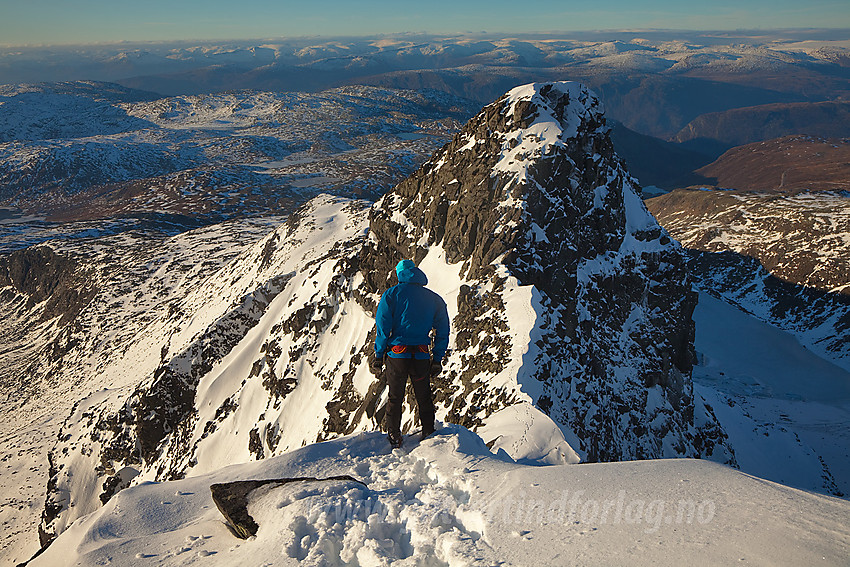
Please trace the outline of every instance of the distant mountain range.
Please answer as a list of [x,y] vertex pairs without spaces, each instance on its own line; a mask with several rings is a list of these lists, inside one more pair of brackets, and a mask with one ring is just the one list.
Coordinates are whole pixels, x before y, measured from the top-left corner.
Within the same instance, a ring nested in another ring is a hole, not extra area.
[[[108,83],[84,82],[0,87],[0,159],[0,204],[8,216],[33,217],[61,222],[129,218],[143,218],[193,226],[246,215],[290,212],[319,191],[374,199],[424,161],[473,113],[474,103],[437,91],[410,92],[369,87],[345,87],[315,94],[242,91],[212,95],[161,98]],[[0,240],[32,242],[17,238],[13,229]]]
[[[766,104],[837,101],[850,95],[850,70],[845,31],[791,30],[753,33],[716,33],[643,30],[540,35],[507,38],[495,36],[405,36],[371,39],[323,38],[195,44],[156,44],[59,48],[19,48],[0,50],[0,83],[69,80],[94,80],[116,82],[129,87],[169,95],[205,94],[244,89],[275,92],[316,91],[355,84],[415,90],[430,88],[486,104],[516,85],[541,80],[579,80],[593,88],[605,103],[608,116],[641,133],[669,140],[701,115]],[[793,133],[823,135],[815,131],[773,133],[770,138]],[[693,126],[699,134],[705,127],[698,123]]]

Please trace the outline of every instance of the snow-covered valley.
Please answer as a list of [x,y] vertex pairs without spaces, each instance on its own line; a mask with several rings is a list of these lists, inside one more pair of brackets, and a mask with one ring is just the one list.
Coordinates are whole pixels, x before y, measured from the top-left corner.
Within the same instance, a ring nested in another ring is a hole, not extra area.
[[703,292],[694,316],[697,331],[695,344],[699,360],[694,370],[694,379],[697,391],[713,408],[728,435],[741,470],[762,478],[805,489],[846,496],[850,493],[850,402],[850,372],[834,362],[819,356],[804,346],[791,334],[759,320],[737,307]]

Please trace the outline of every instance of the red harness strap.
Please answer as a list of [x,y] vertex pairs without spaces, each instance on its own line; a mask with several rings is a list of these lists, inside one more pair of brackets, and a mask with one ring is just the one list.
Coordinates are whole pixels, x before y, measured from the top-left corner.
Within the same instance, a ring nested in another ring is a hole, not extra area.
[[413,354],[414,352],[425,353],[430,353],[429,345],[418,345],[414,346],[410,345],[394,345],[390,348],[394,354]]

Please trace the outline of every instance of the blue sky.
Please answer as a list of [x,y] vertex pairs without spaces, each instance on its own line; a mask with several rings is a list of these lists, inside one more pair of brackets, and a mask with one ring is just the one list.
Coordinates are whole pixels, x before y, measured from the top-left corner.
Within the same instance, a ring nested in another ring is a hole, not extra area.
[[516,33],[636,28],[716,30],[804,27],[850,28],[850,0],[750,0],[693,2],[689,0],[564,0],[359,0],[276,0],[0,0],[0,44],[13,45],[212,39],[250,39],[313,36],[365,36],[411,32],[443,33],[450,34],[467,32]]

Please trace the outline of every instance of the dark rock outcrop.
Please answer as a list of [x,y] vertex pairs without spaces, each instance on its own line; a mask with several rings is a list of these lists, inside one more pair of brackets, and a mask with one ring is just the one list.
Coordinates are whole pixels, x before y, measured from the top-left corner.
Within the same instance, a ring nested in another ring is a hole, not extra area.
[[272,479],[264,480],[251,480],[214,484],[210,486],[213,501],[224,517],[228,526],[237,537],[244,539],[256,535],[259,526],[254,519],[248,512],[247,507],[250,494],[257,489],[265,486],[274,487],[295,482],[354,482],[367,486],[362,482],[348,475],[340,475],[326,478],[304,477]]
[[6,287],[26,297],[26,308],[30,309],[44,301],[43,318],[61,317],[62,322],[68,323],[84,308],[94,295],[94,290],[85,283],[86,276],[84,267],[74,258],[55,252],[51,247],[42,246],[15,251],[5,256],[0,256],[0,290]]

